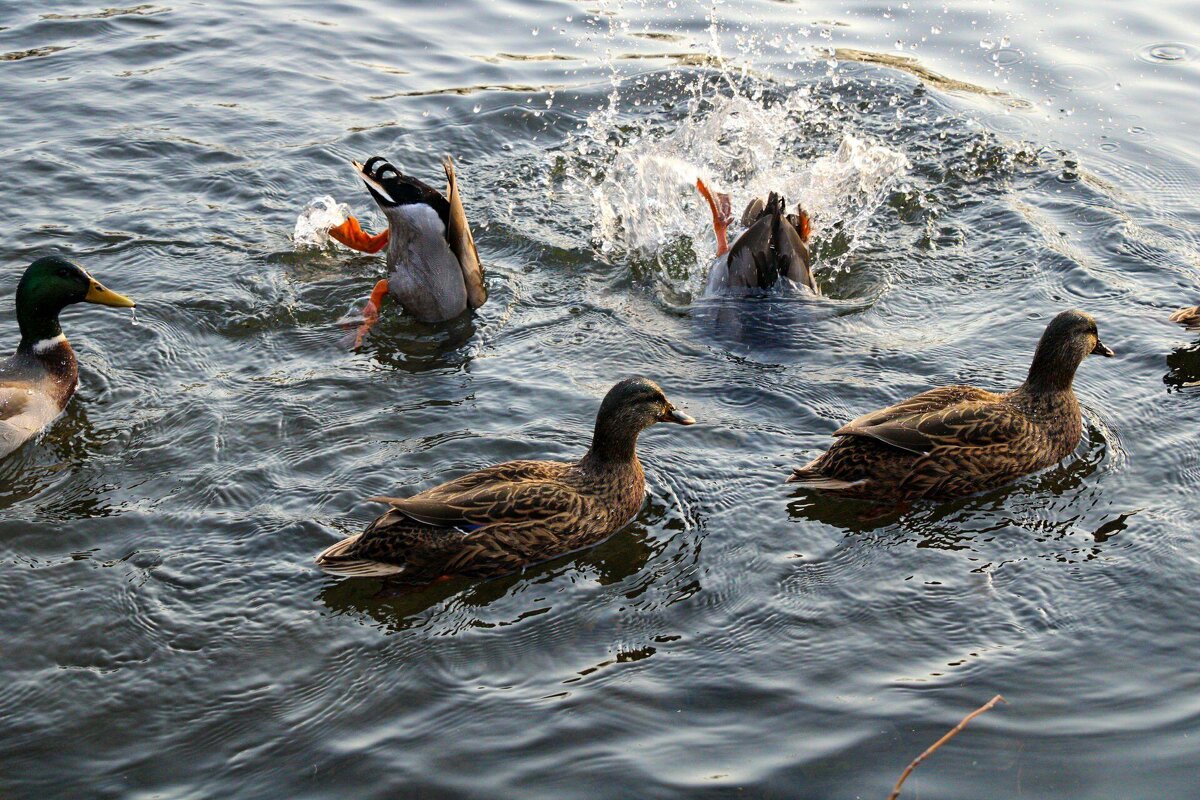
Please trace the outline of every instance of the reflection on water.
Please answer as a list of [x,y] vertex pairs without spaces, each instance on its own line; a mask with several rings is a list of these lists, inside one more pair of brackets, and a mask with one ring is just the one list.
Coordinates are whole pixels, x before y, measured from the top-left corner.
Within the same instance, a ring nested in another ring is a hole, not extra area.
[[[20,268],[48,248],[65,250],[139,300],[139,321],[80,312],[65,322],[82,367],[81,391],[58,423],[0,464],[1,791],[5,796],[454,797],[883,797],[915,751],[997,691],[1012,704],[978,721],[905,787],[926,798],[1192,796],[1200,715],[1194,702],[1195,498],[1200,482],[1199,403],[1200,354],[1163,312],[1194,302],[1200,252],[1194,12],[1178,0],[1124,7],[1116,17],[1078,6],[926,4],[639,3],[605,0],[597,8],[513,3],[328,5],[198,3],[111,8],[74,0],[51,10],[9,3],[0,13],[6,263],[0,293],[10,299]],[[601,545],[499,580],[403,589],[374,581],[331,581],[312,568],[312,555],[378,513],[363,497],[414,492],[485,465],[515,458],[578,459],[605,389],[629,374],[652,376],[700,422],[685,438],[649,433],[640,442],[650,497],[636,522]],[[1087,435],[1065,463],[980,496],[864,518],[865,505],[795,492],[782,481],[844,421],[937,384],[1016,385],[1047,319],[1068,305],[1089,310],[1121,357],[1078,375]],[[384,274],[383,258],[294,243],[296,217],[311,197],[343,199],[380,229],[346,163],[376,151],[414,169],[454,156],[492,295],[476,315],[431,328],[388,308],[358,353],[341,348],[339,322]],[[778,190],[814,212],[818,297],[700,298],[715,245],[696,176],[744,200]]]

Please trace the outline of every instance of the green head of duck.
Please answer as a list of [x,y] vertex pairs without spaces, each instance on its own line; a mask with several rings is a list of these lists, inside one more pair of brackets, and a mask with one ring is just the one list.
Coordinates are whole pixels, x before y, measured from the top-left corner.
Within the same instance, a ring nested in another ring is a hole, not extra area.
[[47,256],[39,259],[28,267],[19,282],[16,294],[16,311],[21,334],[20,352],[28,352],[39,342],[54,339],[62,334],[58,319],[59,313],[68,305],[84,302],[123,308],[135,308],[134,300],[106,288],[75,263],[58,256]]

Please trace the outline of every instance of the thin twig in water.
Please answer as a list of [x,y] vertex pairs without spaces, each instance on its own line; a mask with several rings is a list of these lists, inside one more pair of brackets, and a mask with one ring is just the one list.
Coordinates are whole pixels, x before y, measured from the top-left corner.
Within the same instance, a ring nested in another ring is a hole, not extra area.
[[998,702],[1006,702],[1001,695],[996,695],[985,704],[966,716],[953,728],[911,762],[901,775],[887,800],[897,800],[902,786],[913,770],[929,756],[957,734],[974,718],[994,707]]

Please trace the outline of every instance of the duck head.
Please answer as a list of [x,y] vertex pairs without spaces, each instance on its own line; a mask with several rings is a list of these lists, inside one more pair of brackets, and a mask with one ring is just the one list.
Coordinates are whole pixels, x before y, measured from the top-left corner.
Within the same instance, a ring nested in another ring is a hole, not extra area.
[[137,306],[133,300],[106,288],[75,263],[58,256],[49,256],[37,260],[27,268],[18,285],[16,293],[16,310],[22,338],[20,348],[23,352],[34,349],[37,344],[60,337],[62,333],[58,320],[59,313],[68,305],[84,302],[130,309]]
[[624,380],[613,386],[605,397],[598,412],[590,455],[601,460],[628,460],[633,459],[638,436],[642,430],[660,422],[688,425],[696,424],[694,419],[674,406],[655,382],[638,377]]
[[1100,341],[1096,320],[1087,313],[1076,310],[1068,310],[1060,313],[1049,323],[1040,340],[1026,382],[1026,387],[1034,390],[1047,391],[1065,390],[1070,388],[1079,365],[1089,355],[1111,357],[1116,354]]
[[427,223],[417,218],[429,216],[427,209],[431,210],[440,218],[443,236],[449,217],[449,204],[440,192],[415,178],[405,175],[383,157],[376,156],[369,159],[363,164],[352,160],[354,168],[392,227],[399,224],[409,228]]

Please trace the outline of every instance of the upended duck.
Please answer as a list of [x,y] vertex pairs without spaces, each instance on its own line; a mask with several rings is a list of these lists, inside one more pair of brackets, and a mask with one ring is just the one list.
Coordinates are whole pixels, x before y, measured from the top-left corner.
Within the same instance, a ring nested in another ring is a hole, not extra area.
[[64,409],[77,388],[78,374],[76,357],[59,324],[59,313],[69,305],[84,302],[116,307],[134,308],[135,302],[103,286],[77,265],[61,257],[53,256],[38,259],[27,268],[17,287],[15,303],[21,338],[16,353],[0,363],[0,457],[8,455],[51,423]]
[[820,457],[795,471],[787,482],[839,496],[898,503],[919,499],[948,499],[990,489],[1061,461],[1076,447],[1082,432],[1081,409],[1072,387],[1077,369],[1089,353],[1109,357],[1115,354],[1099,340],[1095,319],[1082,311],[1062,311],[1049,324],[1039,342],[1025,382],[1010,392],[999,394],[968,386],[948,386],[924,392],[887,408],[857,418],[833,433],[839,439]]
[[482,469],[407,498],[375,497],[369,500],[389,504],[391,508],[363,531],[335,544],[316,556],[316,563],[328,573],[343,576],[392,576],[407,582],[426,583],[454,575],[492,577],[599,543],[629,523],[642,506],[645,491],[644,474],[635,450],[639,432],[661,421],[691,426],[696,421],[672,405],[656,383],[640,377],[618,382],[605,396],[597,415],[591,447],[578,462],[514,461]]
[[481,265],[461,200],[452,160],[447,156],[442,163],[448,181],[445,195],[417,179],[403,174],[384,158],[375,155],[363,164],[353,161],[354,168],[388,221],[388,228],[377,234],[367,234],[353,215],[328,232],[332,238],[353,249],[373,254],[387,248],[388,279],[378,282],[364,311],[364,327],[359,330],[358,343],[376,320],[383,297],[389,294],[399,302],[406,312],[422,322],[437,323],[456,318],[468,309],[477,309],[487,301],[487,291]]
[[811,271],[811,256],[808,244],[811,234],[811,223],[806,213],[798,205],[794,214],[787,214],[785,198],[773,191],[766,199],[756,198],[749,203],[743,213],[741,221],[745,229],[732,244],[728,244],[727,231],[731,217],[729,195],[715,193],[699,178],[695,184],[709,206],[717,242],[717,256],[710,269],[706,294],[715,295],[729,290],[768,289],[785,280],[816,293],[818,289]]

